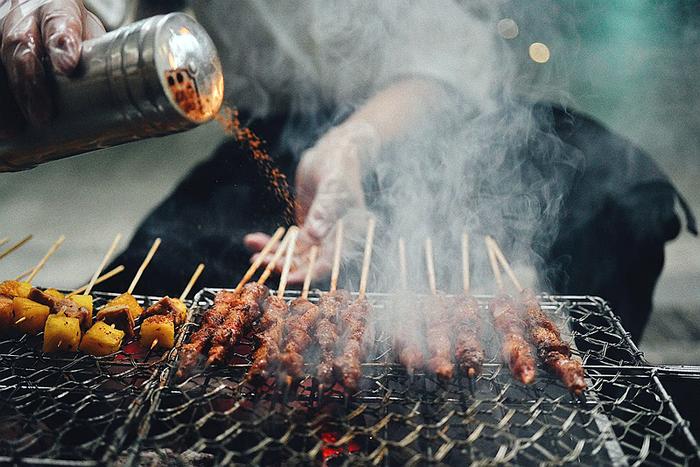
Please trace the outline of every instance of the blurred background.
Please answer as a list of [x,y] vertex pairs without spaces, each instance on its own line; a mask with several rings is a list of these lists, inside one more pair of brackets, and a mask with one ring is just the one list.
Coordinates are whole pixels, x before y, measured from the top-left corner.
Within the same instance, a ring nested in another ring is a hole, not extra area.
[[[700,141],[700,8],[699,2],[560,0],[542,9],[502,1],[505,23],[499,23],[504,37],[522,58],[523,75],[538,94],[563,102],[594,117],[648,152],[668,174],[695,211],[700,214],[700,159],[697,152]],[[8,236],[15,240],[31,232],[36,237],[26,246],[0,263],[0,276],[13,277],[32,266],[61,233],[68,237],[64,245],[38,277],[37,284],[67,288],[79,286],[86,281],[117,231],[129,237],[143,217],[156,206],[194,165],[208,157],[224,137],[218,124],[212,123],[183,134],[131,144],[44,165],[30,171],[0,175],[0,237]],[[700,241],[685,232],[667,247],[666,265],[656,292],[655,308],[641,346],[649,360],[656,363],[700,363]],[[531,43],[545,43],[550,55],[544,64],[542,55],[532,54]],[[232,284],[237,278],[237,271],[232,271]]]

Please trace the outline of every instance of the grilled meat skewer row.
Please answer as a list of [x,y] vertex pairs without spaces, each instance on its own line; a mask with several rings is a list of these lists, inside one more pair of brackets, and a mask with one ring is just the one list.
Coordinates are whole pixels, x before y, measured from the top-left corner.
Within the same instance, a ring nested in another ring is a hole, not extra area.
[[276,296],[268,296],[263,303],[262,307],[263,311],[260,326],[260,332],[258,334],[259,346],[256,350],[253,356],[253,362],[246,376],[249,381],[262,381],[268,378],[274,370],[275,363],[280,353],[280,346],[283,335],[285,318],[289,309],[284,299]]
[[572,358],[571,350],[568,344],[562,341],[560,333],[556,326],[544,313],[535,294],[532,290],[526,289],[521,293],[521,301],[523,317],[528,328],[530,340],[536,348],[539,357],[550,370],[557,375],[570,392],[579,395],[587,386],[584,376],[584,371],[580,361]]
[[490,308],[493,318],[494,326],[501,339],[501,350],[503,358],[508,364],[514,378],[525,384],[529,384],[534,381],[536,373],[536,362],[526,337],[525,325],[517,311],[513,300],[507,296],[501,296],[493,299],[490,304]]
[[347,390],[354,392],[358,388],[361,375],[361,364],[364,354],[364,342],[368,316],[371,310],[371,306],[367,300],[363,298],[356,300],[346,309],[341,318],[345,336],[343,348],[341,355],[336,358],[334,362],[334,369],[337,376]]
[[197,331],[193,333],[188,343],[182,346],[180,353],[180,360],[177,375],[180,378],[186,376],[193,368],[197,366],[199,359],[207,355],[212,337],[216,329],[221,326],[226,318],[232,311],[233,306],[236,304],[240,294],[227,291],[221,291],[216,295],[214,304],[210,309],[206,311],[202,319],[201,326]]
[[65,316],[79,319],[80,326],[83,331],[89,328],[92,324],[92,312],[86,308],[81,306],[69,299],[56,297],[46,293],[36,288],[32,288],[29,293],[28,298],[35,302],[49,307],[51,314],[62,314]]
[[304,364],[304,359],[303,354],[312,342],[311,334],[321,314],[319,307],[308,300],[304,298],[299,298],[290,303],[290,315],[285,325],[286,333],[285,343],[283,347],[284,351],[279,357],[283,369],[291,378],[300,378],[303,376]]
[[230,312],[222,324],[216,328],[211,339],[211,347],[208,354],[207,365],[222,363],[228,354],[232,352],[239,339],[253,324],[261,315],[261,306],[264,300],[269,294],[269,290],[266,286],[255,283],[250,283],[245,285],[241,291],[240,297],[236,300]]
[[427,362],[428,369],[437,376],[440,380],[447,381],[453,377],[454,371],[454,365],[452,361],[453,352],[450,337],[453,325],[450,315],[450,310],[446,305],[446,300],[441,297],[431,297],[426,300],[428,321],[426,324],[426,333],[427,347],[429,358]]
[[348,305],[350,300],[350,296],[345,290],[337,290],[324,294],[319,301],[319,310],[321,317],[317,324],[315,332],[315,337],[320,347],[320,360],[317,369],[317,377],[321,385],[326,386],[332,385],[334,381],[334,370],[333,366],[335,358],[335,351],[339,337],[339,330],[337,325],[340,315]]
[[481,342],[481,324],[479,316],[479,306],[477,301],[472,297],[464,297],[456,298],[454,305],[455,321],[455,356],[458,367],[464,374],[470,378],[474,378],[480,374],[482,369],[484,358],[484,351]]

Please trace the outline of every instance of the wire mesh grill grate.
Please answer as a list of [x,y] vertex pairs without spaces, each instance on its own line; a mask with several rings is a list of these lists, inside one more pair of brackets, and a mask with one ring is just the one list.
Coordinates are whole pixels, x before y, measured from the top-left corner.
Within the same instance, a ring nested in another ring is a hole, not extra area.
[[[239,363],[226,367],[201,370],[182,382],[175,378],[177,350],[147,355],[128,345],[115,356],[96,358],[84,355],[47,356],[41,353],[38,338],[0,339],[0,462],[99,465],[207,465],[241,463],[345,465],[350,463],[392,465],[436,463],[453,465],[505,463],[515,465],[578,463],[586,465],[692,465],[700,461],[697,445],[656,375],[602,299],[587,297],[542,297],[543,309],[569,332],[565,335],[585,364],[589,388],[581,399],[572,397],[558,381],[540,368],[536,383],[528,387],[516,382],[492,354],[475,382],[460,377],[446,384],[423,372],[410,376],[393,361],[389,337],[377,326],[375,351],[364,365],[359,392],[350,396],[337,387],[320,391],[312,377],[287,390],[272,386],[254,387],[243,381],[254,341],[249,338],[240,347]],[[190,320],[179,332],[178,343],[186,342],[206,309],[212,304],[216,289],[206,289],[198,293]],[[379,315],[389,296],[378,294],[369,296]],[[114,295],[96,294],[97,306]],[[140,297],[146,306],[156,297]],[[293,292],[286,294],[289,299],[299,296]],[[488,297],[477,297],[484,305]]]

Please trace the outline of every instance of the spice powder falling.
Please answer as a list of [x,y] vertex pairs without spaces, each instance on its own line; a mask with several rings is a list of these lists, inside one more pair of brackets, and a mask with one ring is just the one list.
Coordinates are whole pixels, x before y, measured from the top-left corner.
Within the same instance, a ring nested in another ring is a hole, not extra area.
[[264,146],[264,141],[249,128],[241,124],[238,110],[224,105],[216,118],[217,122],[221,125],[227,135],[233,136],[240,145],[247,148],[251,157],[255,160],[261,173],[269,183],[268,187],[279,201],[284,205],[284,219],[289,224],[293,224],[295,219],[294,210],[295,205],[290,192],[286,175],[278,168]]

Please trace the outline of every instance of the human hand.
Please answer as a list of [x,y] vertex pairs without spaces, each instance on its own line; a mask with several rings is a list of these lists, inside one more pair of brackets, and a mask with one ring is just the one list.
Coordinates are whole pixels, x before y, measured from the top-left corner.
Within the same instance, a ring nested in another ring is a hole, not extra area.
[[[308,256],[311,246],[316,245],[320,247],[319,255],[313,273],[313,279],[320,279],[330,273],[333,247],[332,241],[327,241],[331,232],[338,221],[351,211],[365,207],[362,183],[363,168],[379,151],[380,143],[379,136],[372,126],[363,122],[350,122],[334,128],[321,138],[315,146],[304,152],[296,171],[296,216],[300,231],[296,246],[293,267],[288,278],[289,283],[296,284],[302,283],[307,273]],[[270,237],[263,233],[253,233],[244,237],[244,243],[252,252],[256,253],[250,261],[254,261]],[[264,259],[263,264],[268,264],[275,251],[274,247],[268,258]],[[277,263],[276,270],[281,270],[281,264]]]
[[[105,31],[100,21],[84,7],[82,0],[49,0],[41,2],[22,0],[10,0],[7,15],[0,19],[0,138],[8,138],[19,132],[26,123],[36,126],[41,126],[49,121],[54,112],[49,85],[48,71],[64,75],[71,74],[79,62],[83,41],[102,35]],[[0,8],[0,16],[5,12],[5,8]]]

